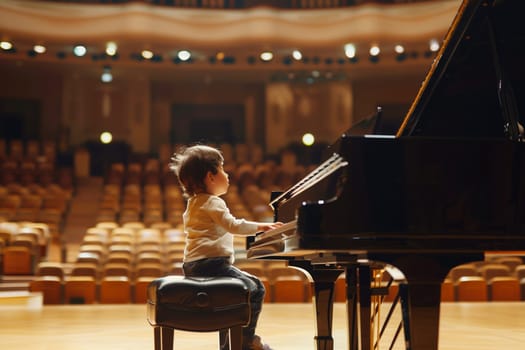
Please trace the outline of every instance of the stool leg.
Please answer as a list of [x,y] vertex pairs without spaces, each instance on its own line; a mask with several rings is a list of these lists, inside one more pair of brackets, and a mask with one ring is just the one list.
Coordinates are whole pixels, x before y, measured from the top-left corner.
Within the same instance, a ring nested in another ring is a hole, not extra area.
[[229,329],[230,349],[231,350],[242,350],[242,326],[236,326],[238,327],[233,327]]
[[220,330],[219,331],[219,349],[222,350],[230,350],[230,341],[229,337],[230,337],[228,329],[222,329]]
[[155,326],[154,329],[154,349],[157,350],[161,350],[161,328],[157,326]]
[[174,329],[166,327],[160,327],[160,348],[155,350],[173,350],[173,345]]

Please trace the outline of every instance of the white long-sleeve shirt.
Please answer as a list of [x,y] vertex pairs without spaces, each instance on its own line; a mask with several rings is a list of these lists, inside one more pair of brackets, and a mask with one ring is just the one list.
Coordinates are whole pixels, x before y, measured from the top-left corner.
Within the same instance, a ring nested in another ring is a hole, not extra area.
[[203,193],[190,197],[187,203],[187,207],[183,215],[184,227],[186,235],[186,241],[184,255],[184,262],[190,262],[205,258],[218,257],[229,257],[233,264],[234,256],[233,235],[241,235],[248,236],[257,233],[258,224],[244,219],[238,219],[233,216],[223,199],[217,196]]

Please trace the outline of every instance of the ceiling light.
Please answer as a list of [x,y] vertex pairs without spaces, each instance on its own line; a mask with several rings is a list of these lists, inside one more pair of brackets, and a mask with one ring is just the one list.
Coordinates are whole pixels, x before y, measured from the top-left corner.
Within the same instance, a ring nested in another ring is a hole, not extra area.
[[85,56],[87,52],[87,48],[85,46],[81,45],[78,45],[73,48],[73,52],[75,56],[80,57]]
[[380,52],[380,50],[379,46],[375,45],[374,45],[370,48],[369,53],[372,56],[378,56]]
[[12,49],[13,46],[11,42],[7,41],[0,41],[0,48],[7,51],[8,50]]
[[356,48],[354,44],[345,44],[344,48],[345,54],[348,58],[354,58],[356,55]]
[[294,50],[292,54],[292,57],[296,60],[301,60],[302,58],[302,53],[298,50]]
[[191,53],[187,50],[180,50],[177,55],[180,60],[182,61],[186,61],[190,59],[191,57]]
[[141,52],[141,56],[145,59],[149,59],[148,60],[152,58],[154,55],[152,51],[148,50],[144,50]]
[[396,45],[394,49],[397,54],[402,54],[406,51],[405,50],[404,46],[403,46],[399,44],[397,45]]
[[102,74],[101,75],[101,81],[104,83],[108,83],[112,82],[113,78],[111,71],[111,67],[107,66],[105,66]]
[[271,61],[273,58],[273,53],[268,51],[267,51],[260,53],[260,59],[266,62]]
[[105,51],[108,56],[115,56],[117,52],[117,48],[118,48],[116,43],[114,42],[108,42],[106,45],[106,49]]
[[34,45],[33,49],[36,53],[41,54],[45,53],[46,51],[46,47],[42,45]]
[[429,43],[429,45],[430,51],[434,52],[438,51],[440,46],[438,41],[435,39],[431,39]]

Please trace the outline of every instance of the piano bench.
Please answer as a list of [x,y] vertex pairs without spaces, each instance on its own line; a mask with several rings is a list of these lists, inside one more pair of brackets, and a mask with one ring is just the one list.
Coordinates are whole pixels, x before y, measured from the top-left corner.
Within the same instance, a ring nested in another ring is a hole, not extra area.
[[241,280],[229,277],[198,277],[167,276],[153,280],[147,287],[147,318],[150,325],[154,327],[154,350],[173,350],[174,330],[198,332],[208,332],[219,331],[219,347],[225,349],[220,344],[229,344],[229,350],[242,350],[242,327],[247,325],[250,320],[250,305],[248,288]]

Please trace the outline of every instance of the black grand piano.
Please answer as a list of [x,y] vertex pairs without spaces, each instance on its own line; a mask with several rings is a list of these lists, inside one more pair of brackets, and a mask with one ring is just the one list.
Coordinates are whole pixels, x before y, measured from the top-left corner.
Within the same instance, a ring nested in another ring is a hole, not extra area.
[[[289,265],[306,270],[313,280],[317,322],[316,347],[323,350],[333,350],[332,321],[334,281],[344,271],[346,275],[349,334],[349,349],[358,349],[357,313],[367,306],[357,287],[366,290],[361,260],[397,267],[402,273],[407,286],[404,295],[405,336],[407,350],[438,350],[440,301],[440,285],[451,268],[463,263],[482,260],[486,251],[525,250],[525,146],[522,127],[525,123],[525,106],[523,45],[525,37],[525,27],[522,23],[523,0],[474,0],[463,2],[419,92],[396,132],[390,135],[382,135],[379,127],[373,135],[353,135],[350,129],[328,148],[322,164],[295,185],[270,200],[277,220],[287,223],[283,228],[258,235],[246,245],[249,259],[286,259]],[[369,335],[364,326],[360,335],[364,339]],[[370,348],[363,340],[361,349]]]

